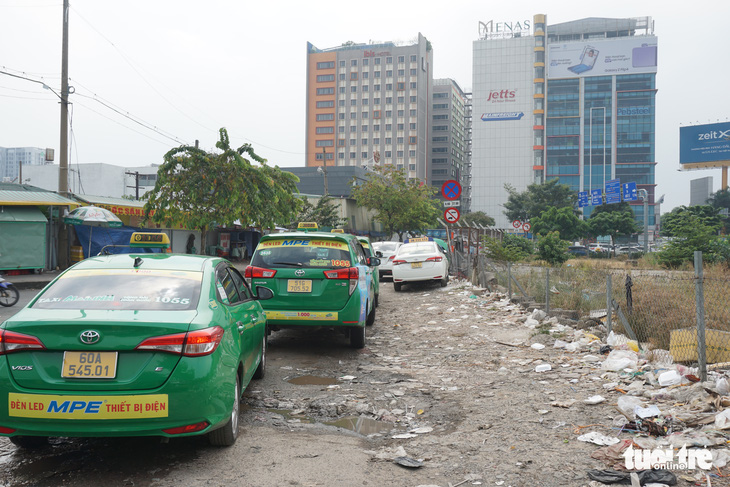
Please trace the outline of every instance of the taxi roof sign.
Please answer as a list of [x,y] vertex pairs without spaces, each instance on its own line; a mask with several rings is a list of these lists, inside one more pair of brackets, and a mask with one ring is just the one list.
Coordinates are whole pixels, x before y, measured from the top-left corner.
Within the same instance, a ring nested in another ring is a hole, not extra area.
[[404,240],[404,245],[405,243],[409,243],[424,242],[433,241],[433,237],[424,236],[422,237],[409,238]]
[[170,247],[170,241],[167,234],[158,232],[134,232],[130,239],[130,247],[137,248],[164,248],[166,249]]
[[318,224],[315,222],[300,222],[297,227],[300,230],[306,231],[311,230],[318,230]]
[[345,229],[333,229],[332,228],[331,233],[345,233],[344,230]]

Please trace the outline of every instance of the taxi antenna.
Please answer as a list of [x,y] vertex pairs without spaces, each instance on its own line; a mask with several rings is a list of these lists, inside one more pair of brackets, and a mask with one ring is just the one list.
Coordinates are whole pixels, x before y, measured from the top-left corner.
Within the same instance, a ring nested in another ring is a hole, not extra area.
[[140,266],[143,262],[143,259],[140,257],[136,257],[134,261],[134,262],[133,266],[136,268]]

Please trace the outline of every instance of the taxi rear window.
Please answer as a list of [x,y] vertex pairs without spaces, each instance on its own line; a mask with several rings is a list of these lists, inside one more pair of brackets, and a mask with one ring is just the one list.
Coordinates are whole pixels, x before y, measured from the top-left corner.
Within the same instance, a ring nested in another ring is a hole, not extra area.
[[263,241],[258,246],[251,263],[252,266],[272,268],[282,267],[315,268],[340,268],[352,266],[350,251],[347,243],[339,240],[329,239],[314,239],[305,238],[301,239],[274,239]]
[[175,311],[195,309],[198,304],[201,288],[202,272],[129,269],[95,269],[91,270],[72,270],[63,275],[44,292],[31,308],[44,309],[126,310],[156,310]]

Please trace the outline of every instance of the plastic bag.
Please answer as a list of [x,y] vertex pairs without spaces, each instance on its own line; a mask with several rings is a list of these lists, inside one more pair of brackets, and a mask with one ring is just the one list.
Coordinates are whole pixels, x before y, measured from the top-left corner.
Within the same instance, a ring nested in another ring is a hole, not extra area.
[[659,375],[658,380],[660,386],[663,387],[680,384],[682,380],[682,376],[675,370],[671,370],[662,373]]
[[602,363],[601,368],[604,370],[615,371],[619,371],[627,368],[634,369],[637,367],[638,357],[635,352],[627,350],[612,350],[609,354],[605,361]]
[[638,407],[641,408],[644,404],[639,398],[632,396],[622,396],[618,398],[617,407],[622,414],[628,418],[632,420],[636,419],[635,409]]

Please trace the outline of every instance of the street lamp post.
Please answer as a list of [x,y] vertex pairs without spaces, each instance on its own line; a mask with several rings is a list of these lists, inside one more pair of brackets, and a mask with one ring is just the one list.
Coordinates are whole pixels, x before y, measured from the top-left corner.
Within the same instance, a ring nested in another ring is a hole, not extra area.
[[643,200],[644,222],[644,254],[648,253],[648,194],[647,190],[643,189],[638,189],[638,196]]
[[323,146],[322,150],[324,151],[322,152],[323,158],[323,164],[322,169],[324,180],[324,196],[328,196],[328,188],[327,169],[326,154],[326,150]]

